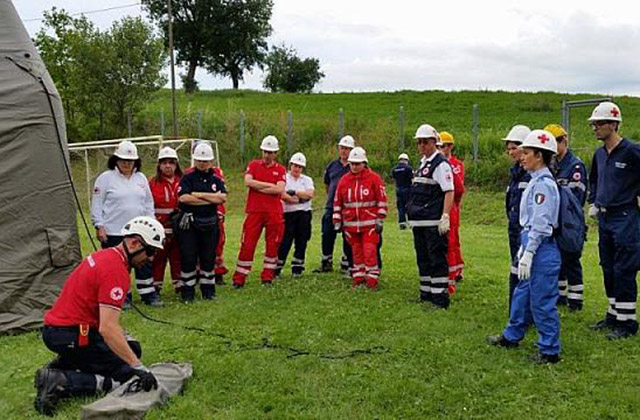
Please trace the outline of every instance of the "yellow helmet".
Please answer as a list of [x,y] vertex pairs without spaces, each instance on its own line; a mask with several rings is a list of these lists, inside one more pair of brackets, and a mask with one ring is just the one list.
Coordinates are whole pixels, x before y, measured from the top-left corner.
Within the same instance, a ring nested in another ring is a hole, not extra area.
[[448,132],[444,131],[439,133],[440,135],[440,142],[443,144],[453,144],[455,143],[453,135]]
[[544,130],[550,132],[556,139],[560,137],[567,136],[568,134],[564,128],[561,125],[557,124],[550,124],[545,127],[544,126]]

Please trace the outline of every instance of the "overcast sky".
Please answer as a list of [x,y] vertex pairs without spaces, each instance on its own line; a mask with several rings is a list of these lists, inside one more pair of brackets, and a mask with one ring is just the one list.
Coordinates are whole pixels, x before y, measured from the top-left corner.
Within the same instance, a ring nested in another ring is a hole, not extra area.
[[[301,56],[317,57],[326,76],[315,89],[323,92],[346,91],[392,91],[406,89],[421,90],[440,89],[449,90],[472,89],[583,92],[640,95],[640,1],[607,2],[600,0],[509,0],[460,1],[403,0],[385,1],[361,0],[274,0],[271,44],[285,43],[296,48]],[[23,20],[38,18],[54,5],[71,13],[135,4],[135,0],[13,0]],[[88,18],[103,29],[124,15],[144,15],[139,5],[117,10],[88,14]],[[199,68],[197,76],[202,89],[231,88],[230,80],[212,77]],[[257,71],[246,75],[241,88],[261,89],[263,73]],[[41,21],[24,22],[32,36],[40,29]]]

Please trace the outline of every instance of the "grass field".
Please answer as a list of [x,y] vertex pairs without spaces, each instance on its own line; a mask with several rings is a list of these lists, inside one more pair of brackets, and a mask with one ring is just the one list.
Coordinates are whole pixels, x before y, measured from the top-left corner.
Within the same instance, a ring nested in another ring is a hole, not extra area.
[[[261,287],[257,277],[263,247],[259,248],[253,272],[246,288],[238,292],[227,286],[219,288],[219,299],[213,302],[198,301],[192,306],[181,305],[171,290],[164,290],[165,309],[145,309],[149,314],[181,324],[206,328],[207,335],[149,322],[130,310],[122,318],[127,329],[142,341],[146,365],[165,360],[193,362],[195,374],[183,396],[174,397],[168,406],[150,412],[148,419],[287,419],[310,418],[335,419],[411,418],[540,419],[640,419],[640,346],[637,339],[609,343],[602,334],[590,331],[588,325],[603,316],[606,305],[596,253],[596,235],[592,232],[584,255],[586,307],[577,315],[561,309],[563,361],[556,366],[535,366],[527,358],[535,352],[536,334],[531,331],[518,350],[495,349],[485,344],[486,335],[499,333],[507,320],[508,249],[501,194],[472,191],[464,198],[462,236],[466,275],[448,311],[434,311],[406,300],[417,296],[418,284],[411,233],[399,231],[392,213],[384,231],[382,288],[377,292],[351,288],[349,281],[336,274],[312,275],[309,270],[319,264],[319,210],[315,212],[314,233],[307,256],[307,273],[298,281],[286,276],[269,289]],[[35,392],[32,385],[34,371],[51,358],[36,332],[12,337],[0,337],[0,411],[5,419],[36,418],[31,402]],[[240,208],[245,195],[234,175],[228,223],[227,263],[232,267],[237,253],[242,220]],[[63,402],[58,418],[78,418],[80,406],[92,399]],[[230,337],[228,341],[214,336],[215,332]],[[314,207],[321,208],[322,199],[317,199]]]

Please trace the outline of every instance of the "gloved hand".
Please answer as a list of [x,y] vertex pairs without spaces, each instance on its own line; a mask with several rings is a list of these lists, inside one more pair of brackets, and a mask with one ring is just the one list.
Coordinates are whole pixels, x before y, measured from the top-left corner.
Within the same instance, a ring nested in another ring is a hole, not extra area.
[[134,374],[139,378],[140,384],[140,388],[147,392],[153,389],[158,389],[158,383],[156,377],[143,365],[139,365],[141,366],[134,368]]
[[193,215],[194,214],[185,212],[186,213],[183,213],[182,217],[179,223],[179,228],[182,230],[187,230],[190,228],[191,224],[193,221]]
[[375,232],[379,234],[382,233],[383,227],[383,221],[381,220],[376,220],[375,228]]
[[524,251],[522,256],[519,260],[518,267],[518,276],[519,280],[528,280],[531,275],[531,267],[534,254],[529,251]]
[[337,222],[338,223],[334,223],[334,230],[336,231],[340,231],[341,229],[341,223]]
[[290,189],[292,190],[288,190],[287,189],[286,194],[293,197],[297,195],[296,194],[295,190]]
[[599,212],[599,208],[597,207],[593,204],[591,204],[588,210],[588,216],[594,219],[597,219]]
[[450,219],[449,214],[445,213],[443,213],[438,226],[438,231],[440,235],[444,235],[445,234],[449,231],[450,227]]

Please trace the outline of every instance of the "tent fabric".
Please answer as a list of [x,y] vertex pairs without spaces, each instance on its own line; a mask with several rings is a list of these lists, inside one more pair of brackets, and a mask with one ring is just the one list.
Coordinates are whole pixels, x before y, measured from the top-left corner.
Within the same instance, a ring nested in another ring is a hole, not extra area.
[[150,370],[156,377],[159,384],[158,389],[147,392],[124,393],[128,386],[135,378],[115,389],[101,399],[91,404],[83,406],[81,418],[87,420],[143,419],[149,409],[166,404],[167,400],[172,396],[183,391],[188,379],[192,377],[193,369],[190,363],[179,364],[171,363],[159,363],[151,366]]
[[65,167],[65,158],[69,162],[64,117],[61,99],[49,75],[11,1],[0,0],[0,160],[0,177],[2,185],[0,189],[0,334],[25,331],[41,326],[43,313],[51,306],[67,276],[80,260],[80,250],[76,224],[76,210],[71,183]]

